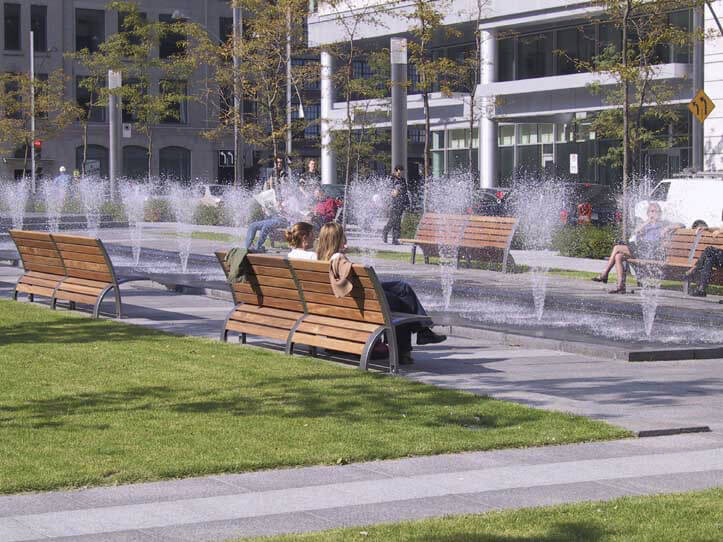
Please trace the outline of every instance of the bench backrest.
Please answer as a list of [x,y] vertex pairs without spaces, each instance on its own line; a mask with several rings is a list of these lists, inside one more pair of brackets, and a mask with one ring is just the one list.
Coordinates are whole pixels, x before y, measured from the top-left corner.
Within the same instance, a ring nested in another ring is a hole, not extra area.
[[669,265],[680,266],[686,266],[691,265],[691,253],[695,246],[696,242],[696,235],[695,230],[687,228],[677,228],[664,243],[665,253],[665,263]]
[[37,272],[62,276],[66,276],[66,270],[61,255],[49,233],[19,230],[10,230],[9,233],[16,246],[26,272]]
[[101,240],[82,236],[59,234],[55,233],[51,236],[61,256],[65,266],[67,276],[71,278],[88,280],[105,283],[117,284],[115,273],[109,257]]
[[415,236],[415,240],[428,244],[451,245],[455,246],[459,244],[462,239],[463,235],[468,219],[468,215],[451,215],[427,212],[423,214],[418,224]]
[[[251,270],[250,278],[244,282],[235,282],[230,286],[235,304],[243,303],[250,305],[261,306],[299,312],[303,312],[304,307],[287,259],[283,257],[260,254],[246,254]],[[228,274],[228,266],[225,261],[226,252],[217,252],[216,255],[227,276]]]
[[373,269],[364,265],[354,264],[349,279],[353,285],[352,291],[346,297],[338,298],[334,295],[329,274],[329,261],[289,260],[301,290],[306,307],[307,314],[311,315],[332,317],[378,325],[388,323],[388,316],[389,312],[381,286]]
[[517,226],[518,219],[513,217],[470,215],[467,218],[467,222],[463,233],[462,244],[466,246],[473,246],[478,245],[505,251],[509,250],[513,236]]
[[711,246],[718,249],[723,250],[723,235],[714,236],[712,232],[703,231],[700,236],[699,240],[695,248],[694,261],[697,261],[707,247]]

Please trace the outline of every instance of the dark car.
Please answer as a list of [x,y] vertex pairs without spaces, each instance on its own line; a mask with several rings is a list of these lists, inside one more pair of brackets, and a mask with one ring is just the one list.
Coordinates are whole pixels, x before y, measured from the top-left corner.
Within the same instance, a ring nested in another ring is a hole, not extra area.
[[607,185],[588,183],[565,183],[562,187],[562,205],[560,211],[560,218],[563,223],[570,224],[584,224],[607,225],[621,222],[622,216],[618,208],[617,201],[614,193]]
[[468,209],[468,214],[473,214],[487,216],[513,216],[514,214],[512,207],[511,189],[499,187],[497,188],[482,188],[475,191],[473,195],[470,207]]

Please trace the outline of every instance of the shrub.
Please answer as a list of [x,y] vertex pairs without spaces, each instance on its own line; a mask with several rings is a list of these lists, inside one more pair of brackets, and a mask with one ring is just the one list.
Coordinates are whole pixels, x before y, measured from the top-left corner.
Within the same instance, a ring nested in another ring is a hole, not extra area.
[[168,222],[173,221],[173,214],[170,207],[170,203],[166,200],[162,199],[151,199],[146,204],[144,211],[144,220],[151,222]]
[[401,225],[401,233],[400,237],[409,239],[414,238],[418,224],[422,215],[416,213],[404,212]]
[[206,225],[213,226],[224,225],[225,219],[223,211],[220,206],[216,206],[201,204],[199,204],[194,214],[194,224],[201,225]]
[[100,211],[102,215],[109,215],[113,221],[120,222],[125,221],[126,217],[125,212],[123,207],[120,203],[116,202],[107,201],[102,204]]
[[608,257],[615,242],[621,236],[616,226],[608,226],[602,227],[590,225],[569,225],[562,228],[555,237],[553,241],[553,246],[563,256],[586,258],[603,259]]

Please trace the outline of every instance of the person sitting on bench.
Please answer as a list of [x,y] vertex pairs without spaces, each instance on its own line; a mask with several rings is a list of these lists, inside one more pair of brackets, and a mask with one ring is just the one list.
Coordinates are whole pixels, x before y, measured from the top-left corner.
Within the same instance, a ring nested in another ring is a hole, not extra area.
[[[697,284],[697,288],[689,290],[689,295],[697,297],[704,297],[707,295],[706,290],[712,276],[713,268],[719,269],[723,268],[723,250],[712,246],[708,246],[697,260],[696,265],[686,272],[686,277],[692,278]],[[723,236],[723,228],[719,228],[712,230],[707,230],[713,233],[713,237]],[[699,228],[695,233],[699,233],[705,230],[705,228]]]
[[292,249],[288,255],[288,259],[301,259],[316,260],[317,256],[316,252],[309,249],[313,249],[314,235],[314,229],[311,223],[304,222],[298,222],[285,231],[285,235],[287,242]]
[[[318,260],[327,260],[331,262],[332,286],[336,297],[343,297],[351,291],[352,285],[347,279],[353,263],[344,254],[347,242],[342,226],[332,222],[322,226],[319,235],[317,249]],[[412,287],[406,281],[383,281],[381,285],[390,308],[394,312],[422,315],[426,316],[427,314]],[[397,326],[396,332],[399,363],[408,365],[414,362],[411,356],[412,347],[411,340],[411,333],[417,333],[417,345],[435,344],[446,340],[446,335],[434,333],[429,327],[423,327],[419,324]]]
[[648,220],[642,224],[634,231],[632,236],[635,240],[627,243],[618,242],[613,248],[604,271],[599,275],[590,279],[596,282],[607,283],[609,273],[615,266],[617,277],[617,287],[608,293],[614,294],[626,294],[626,274],[623,264],[627,259],[634,258],[657,260],[664,260],[663,250],[663,241],[666,235],[675,229],[683,226],[679,224],[671,224],[661,220],[662,209],[657,202],[650,202],[647,211]]

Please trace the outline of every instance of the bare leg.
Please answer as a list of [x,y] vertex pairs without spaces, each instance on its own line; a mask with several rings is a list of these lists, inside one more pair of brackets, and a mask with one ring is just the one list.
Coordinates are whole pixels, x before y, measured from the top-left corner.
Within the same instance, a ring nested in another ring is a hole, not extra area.
[[624,257],[626,258],[630,256],[629,248],[625,245],[615,245],[612,250],[609,259],[605,268],[599,277],[606,278],[613,267],[615,266],[618,273],[618,277],[620,277],[620,273],[617,266],[617,260],[618,256]]
[[617,285],[619,290],[625,289],[625,272],[623,264],[626,259],[627,259],[627,255],[620,251],[615,256],[615,261],[614,263],[617,275]]

